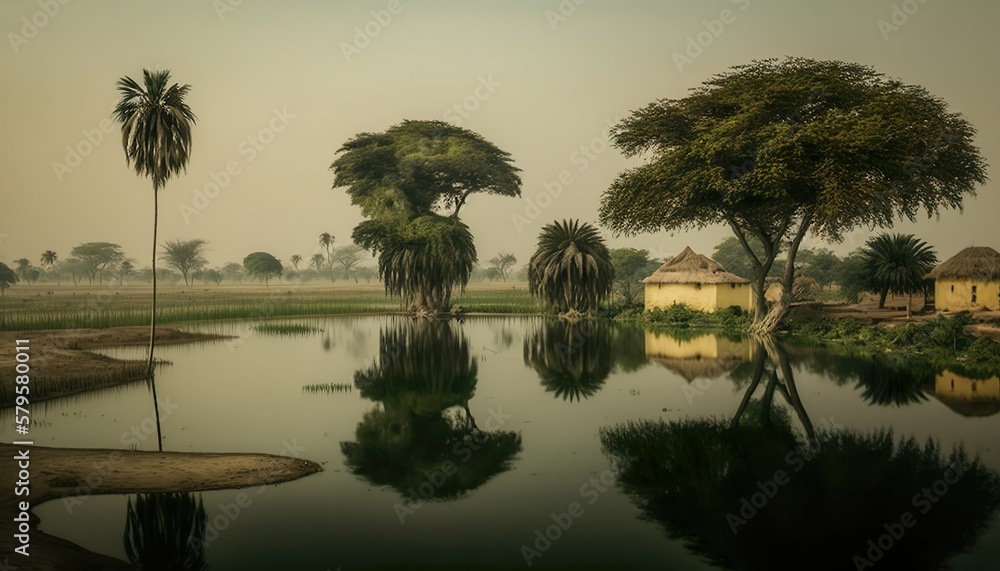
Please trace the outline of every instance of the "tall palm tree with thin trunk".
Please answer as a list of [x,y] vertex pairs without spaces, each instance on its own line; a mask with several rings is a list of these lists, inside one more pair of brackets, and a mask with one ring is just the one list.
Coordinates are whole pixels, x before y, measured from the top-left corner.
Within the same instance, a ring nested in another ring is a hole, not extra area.
[[158,192],[171,177],[186,169],[191,150],[191,133],[196,117],[185,101],[190,89],[189,85],[169,84],[170,74],[169,70],[151,71],[144,69],[142,86],[129,76],[121,77],[116,84],[121,98],[114,110],[115,119],[122,125],[122,143],[127,165],[132,167],[137,175],[150,177],[153,183],[154,197],[154,209],[152,251],[152,295],[149,350],[147,368],[151,381],[156,412],[159,447],[162,452],[162,443],[159,432],[158,406],[153,375],[153,355],[155,343],[156,303],[156,260],[158,213]]
[[529,288],[532,295],[539,297],[544,304],[560,313],[576,312],[587,313],[596,309],[601,299],[610,294],[614,281],[614,270],[609,251],[604,240],[595,227],[587,223],[563,220],[545,225],[540,234],[537,250],[529,261]]
[[334,236],[325,232],[319,235],[319,244],[326,250],[326,260],[330,274],[331,283],[334,279],[332,260],[332,248],[335,240]]

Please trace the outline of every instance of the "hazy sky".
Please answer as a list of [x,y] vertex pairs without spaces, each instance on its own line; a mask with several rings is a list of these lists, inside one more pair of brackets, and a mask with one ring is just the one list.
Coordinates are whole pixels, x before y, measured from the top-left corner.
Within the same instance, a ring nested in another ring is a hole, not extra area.
[[[380,131],[404,119],[445,119],[477,132],[511,154],[523,172],[522,199],[473,196],[461,213],[475,235],[481,261],[507,249],[526,262],[543,223],[569,217],[595,222],[601,194],[620,171],[635,163],[606,145],[607,125],[657,98],[678,98],[709,76],[756,58],[794,56],[862,62],[944,98],[979,130],[978,143],[988,163],[1000,164],[1000,115],[997,111],[1000,3],[990,0],[840,0],[833,2],[790,0],[558,0],[477,2],[453,0],[277,1],[252,0],[152,1],[4,0],[1,4],[3,85],[0,96],[6,130],[0,158],[4,197],[0,209],[0,261],[27,257],[37,264],[42,250],[53,249],[65,259],[73,246],[84,241],[114,241],[147,266],[152,214],[152,185],[126,168],[117,126],[107,121],[116,100],[115,81],[125,74],[139,79],[144,67],[172,70],[174,81],[192,85],[189,103],[198,117],[188,174],[172,179],[160,196],[160,240],[201,238],[210,241],[209,261],[215,266],[263,249],[284,260],[297,253],[308,260],[322,231],[332,232],[342,246],[361,217],[342,189],[332,189],[331,164],[340,145],[359,131]],[[990,182],[959,212],[895,228],[924,237],[945,257],[972,243],[1000,248],[998,182]],[[728,231],[718,228],[695,233],[609,238],[611,245],[647,248],[657,257],[677,253],[687,244],[706,254]],[[842,254],[862,244],[868,233],[859,231],[832,249]],[[571,182],[553,199],[544,186],[561,175]],[[678,57],[700,40],[689,61],[678,63]],[[216,196],[196,202],[196,190]],[[529,224],[516,225],[511,216],[525,216]],[[228,165],[238,175],[222,176]],[[541,202],[540,213],[527,202]]]

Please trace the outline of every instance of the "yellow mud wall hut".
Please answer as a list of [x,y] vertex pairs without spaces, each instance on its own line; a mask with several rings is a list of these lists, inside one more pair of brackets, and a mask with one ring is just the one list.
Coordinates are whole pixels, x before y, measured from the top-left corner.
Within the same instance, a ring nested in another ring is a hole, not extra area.
[[990,310],[1000,310],[1000,253],[989,247],[970,247],[963,250],[934,269],[926,276],[935,281],[935,307],[937,311]]
[[710,312],[734,306],[749,310],[752,306],[752,295],[750,281],[726,271],[721,264],[705,256],[696,253],[688,247],[679,255],[665,263],[648,277],[644,279],[645,309],[667,308],[672,305],[684,304],[698,310]]

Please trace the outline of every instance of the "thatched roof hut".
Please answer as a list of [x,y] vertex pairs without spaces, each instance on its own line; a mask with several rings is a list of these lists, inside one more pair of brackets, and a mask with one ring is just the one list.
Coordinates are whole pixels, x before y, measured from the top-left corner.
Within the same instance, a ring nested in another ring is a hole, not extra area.
[[690,247],[686,247],[683,252],[665,263],[651,275],[642,281],[647,284],[747,284],[751,281],[726,271],[722,265],[708,257],[695,253]]
[[939,265],[927,274],[927,278],[936,280],[949,279],[988,281],[1000,281],[1000,253],[990,247],[967,247],[954,256]]
[[690,383],[699,378],[715,379],[731,372],[744,361],[736,357],[704,358],[687,358],[661,357],[653,356],[650,360],[678,375]]

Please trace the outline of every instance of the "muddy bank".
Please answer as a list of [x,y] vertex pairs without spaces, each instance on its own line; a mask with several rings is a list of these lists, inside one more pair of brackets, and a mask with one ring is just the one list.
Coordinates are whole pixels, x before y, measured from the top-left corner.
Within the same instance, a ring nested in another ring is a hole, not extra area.
[[[80,502],[81,482],[89,482],[85,493],[102,494],[169,492],[192,492],[273,484],[294,480],[321,470],[318,464],[307,460],[263,454],[208,454],[144,452],[100,449],[72,449],[31,447],[29,454],[31,482],[29,499],[32,507],[54,499],[72,507]],[[0,538],[0,569],[6,569],[4,557],[9,568],[25,571],[128,570],[132,567],[123,561],[90,552],[70,542],[37,531],[38,519],[32,515],[30,557],[26,558],[12,551],[18,544],[14,541],[10,515],[17,514],[17,502],[25,499],[13,495],[13,487],[5,484],[0,490],[0,511],[4,516]],[[13,476],[19,472],[15,456],[20,450],[9,444],[0,444],[0,474]]]
[[[96,389],[114,386],[147,378],[145,360],[121,360],[90,352],[89,350],[117,346],[146,346],[149,342],[149,330],[145,327],[122,327],[106,329],[47,330],[24,332],[0,332],[0,371],[15,371],[16,339],[27,339],[29,348],[30,402],[38,402]],[[156,345],[166,345],[224,339],[229,337],[185,332],[170,328],[156,328]],[[14,374],[0,376],[0,408],[12,406],[14,400]]]

